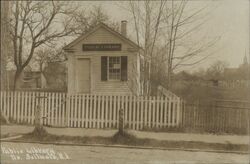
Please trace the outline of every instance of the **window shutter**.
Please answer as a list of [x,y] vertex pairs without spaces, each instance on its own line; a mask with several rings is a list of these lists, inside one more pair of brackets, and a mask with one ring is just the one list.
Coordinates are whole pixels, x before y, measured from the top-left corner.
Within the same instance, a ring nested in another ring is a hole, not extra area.
[[127,56],[121,56],[121,81],[127,81]]
[[101,56],[101,81],[107,81],[107,56]]

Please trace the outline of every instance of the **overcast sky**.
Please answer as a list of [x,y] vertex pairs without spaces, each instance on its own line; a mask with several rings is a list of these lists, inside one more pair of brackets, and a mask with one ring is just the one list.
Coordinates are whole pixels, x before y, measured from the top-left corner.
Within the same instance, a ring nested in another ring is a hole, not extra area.
[[[202,1],[202,0],[189,1],[189,5],[195,9],[206,6],[207,4],[209,11],[209,19],[206,23],[202,28],[202,32],[209,37],[216,37],[221,36],[221,40],[217,43],[216,48],[218,51],[206,61],[198,65],[195,69],[202,67],[206,67],[208,66],[217,59],[227,61],[230,67],[236,67],[241,64],[246,51],[249,59],[249,15],[249,0],[230,0]],[[129,15],[127,11],[120,8],[116,1],[96,1],[94,2],[86,1],[82,2],[84,9],[87,6],[97,5],[101,5],[112,19],[119,21],[122,20],[127,20],[130,27],[132,24],[132,19],[127,15]],[[133,31],[129,27],[128,30],[129,35],[133,35]],[[193,69],[195,68],[186,68],[189,69]]]
[[[208,20],[201,28],[198,35],[194,33],[192,37],[195,38],[199,37],[201,33],[207,35],[208,38],[212,38],[221,37],[221,38],[214,47],[215,53],[206,60],[199,64],[192,67],[185,67],[184,70],[195,70],[201,68],[207,68],[209,65],[217,60],[222,60],[228,62],[229,67],[238,67],[242,62],[246,53],[249,60],[249,32],[250,26],[249,19],[250,21],[249,0],[194,0],[188,2],[188,8],[191,12],[192,10],[196,11],[200,8],[207,6],[206,11]],[[133,20],[130,13],[126,10],[121,7],[127,2],[109,1],[77,1],[82,8],[91,10],[91,7],[95,5],[97,6],[100,5],[112,20],[119,22],[122,20],[128,20],[128,35],[133,37],[134,33],[133,24]]]

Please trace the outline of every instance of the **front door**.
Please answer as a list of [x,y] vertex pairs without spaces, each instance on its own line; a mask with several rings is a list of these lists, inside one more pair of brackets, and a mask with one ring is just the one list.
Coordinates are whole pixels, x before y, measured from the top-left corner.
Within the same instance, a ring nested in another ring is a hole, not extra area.
[[77,84],[77,92],[80,93],[90,93],[90,59],[78,59],[76,64],[77,70],[76,68]]

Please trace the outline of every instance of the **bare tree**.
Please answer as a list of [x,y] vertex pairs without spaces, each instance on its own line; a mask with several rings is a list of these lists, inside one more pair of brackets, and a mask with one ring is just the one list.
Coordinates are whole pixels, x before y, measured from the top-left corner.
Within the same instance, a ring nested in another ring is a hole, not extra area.
[[16,69],[15,77],[14,82],[14,90],[16,87],[17,82],[19,79],[21,74],[24,69],[30,62],[37,48],[44,45],[52,46],[57,39],[66,36],[70,34],[74,31],[70,25],[72,21],[72,17],[67,16],[71,14],[77,9],[68,3],[56,1],[47,1],[43,2],[39,1],[14,1],[12,5],[12,12],[10,24],[11,28],[11,35],[13,46],[13,58]]
[[46,63],[51,62],[61,62],[66,60],[66,56],[64,51],[63,51],[61,47],[57,49],[55,48],[43,47],[41,48],[36,51],[32,60],[39,65],[39,71],[42,72],[43,72],[43,69]]
[[206,78],[212,80],[210,79],[217,80],[222,79],[224,76],[224,72],[225,68],[229,67],[228,66],[228,63],[223,61],[218,60],[218,61],[215,62],[211,64],[209,68],[207,69],[206,74]]
[[161,0],[160,2],[154,2],[147,0],[145,1],[129,1],[128,8],[129,11],[131,12],[134,23],[137,44],[142,47],[143,47],[144,50],[140,52],[142,68],[143,68],[141,81],[143,93],[149,95],[151,92],[151,72],[152,60],[156,43],[158,37],[159,29],[164,8],[166,1]]
[[43,68],[46,62],[48,62],[49,58],[50,53],[51,55],[51,50],[47,48],[43,48],[45,49],[40,49],[36,51],[32,60],[39,65],[39,71],[42,72],[43,70]]
[[[202,39],[195,43],[191,40],[194,33],[198,31],[207,20],[205,10],[207,6],[191,11],[186,11],[188,0],[175,1],[173,0],[153,2],[147,0],[145,1],[129,1],[126,10],[130,11],[134,24],[135,33],[137,44],[141,46],[145,50],[140,53],[143,59],[142,86],[144,86],[144,94],[150,94],[152,89],[152,85],[155,79],[158,79],[156,85],[164,82],[159,80],[156,74],[161,74],[164,78],[161,80],[165,80],[165,76],[167,79],[167,87],[171,88],[172,75],[174,71],[186,66],[192,66],[203,61],[215,52],[205,53],[214,46],[218,38],[214,38],[208,41]],[[166,72],[162,70],[167,70]]]
[[195,43],[191,41],[191,35],[198,31],[198,30],[207,20],[202,14],[204,8],[200,8],[200,9],[187,14],[185,11],[188,1],[186,0],[177,1],[171,0],[168,7],[166,8],[163,21],[166,23],[166,39],[164,47],[166,48],[167,73],[167,88],[171,88],[172,75],[174,71],[182,66],[192,66],[199,63],[207,58],[214,53],[213,52],[204,55],[204,52],[208,50],[215,45],[215,44],[218,39],[219,38],[215,38],[208,41],[199,41]]
[[93,8],[90,12],[86,10],[83,9],[76,12],[72,15],[74,22],[72,25],[75,29],[74,34],[79,35],[80,35],[84,34],[90,30],[94,27],[101,22],[108,24],[113,29],[118,31],[119,29],[119,24],[116,22],[112,21],[105,11],[101,6],[93,6]]

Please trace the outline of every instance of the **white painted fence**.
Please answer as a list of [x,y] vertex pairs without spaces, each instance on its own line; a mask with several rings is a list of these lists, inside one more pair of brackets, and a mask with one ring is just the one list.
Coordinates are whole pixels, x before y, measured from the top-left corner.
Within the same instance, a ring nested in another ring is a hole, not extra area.
[[0,105],[1,103],[1,111],[12,121],[19,123],[28,123],[33,124],[34,122],[35,111],[40,103],[44,125],[73,127],[92,128],[118,128],[118,116],[120,108],[124,110],[124,119],[125,127],[137,130],[147,128],[158,128],[176,126],[181,123],[181,111],[183,103],[179,98],[153,97],[121,96],[123,95],[99,95],[87,94],[71,95],[64,93],[38,92],[9,92],[3,91],[1,94]]

